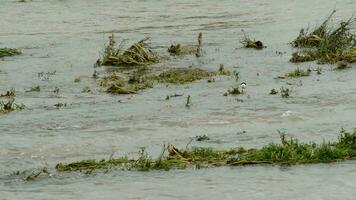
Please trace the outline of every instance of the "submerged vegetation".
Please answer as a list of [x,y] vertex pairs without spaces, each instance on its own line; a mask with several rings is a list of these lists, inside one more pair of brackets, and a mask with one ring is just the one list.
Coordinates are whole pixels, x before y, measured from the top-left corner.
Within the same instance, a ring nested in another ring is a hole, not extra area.
[[330,25],[330,21],[332,17],[336,11],[333,11],[327,19],[319,26],[313,31],[309,33],[302,29],[299,35],[292,43],[293,46],[296,47],[304,48],[304,50],[298,53],[294,53],[290,61],[293,62],[304,62],[317,60],[321,64],[327,63],[334,64],[341,61],[349,63],[353,63],[356,62],[356,41],[355,34],[356,33],[352,32],[353,28],[356,18],[351,18],[345,21],[340,22],[339,25],[335,26]]
[[0,48],[0,58],[4,57],[13,56],[19,55],[23,53],[20,50],[12,48]]
[[82,171],[87,173],[91,173],[96,170],[102,170],[106,171],[117,168],[125,170],[137,170],[142,171],[157,170],[181,169],[186,167],[217,166],[238,166],[262,164],[285,165],[289,165],[336,162],[356,158],[356,131],[349,133],[342,129],[337,142],[324,142],[320,145],[313,142],[305,143],[301,143],[296,139],[292,138],[288,139],[285,134],[280,134],[281,143],[271,143],[259,149],[247,149],[240,147],[227,150],[216,150],[212,148],[195,147],[187,149],[179,150],[171,144],[165,147],[161,155],[157,159],[153,159],[143,149],[139,151],[138,159],[130,159],[126,156],[114,159],[97,161],[93,160],[85,160],[68,164],[60,163],[56,165],[56,170],[61,172],[66,171]]
[[133,44],[132,46],[127,49],[123,49],[123,42],[116,48],[116,42],[113,34],[109,37],[109,41],[105,48],[103,57],[101,63],[102,65],[123,66],[134,66],[136,65],[141,66],[153,64],[159,62],[159,56],[155,53],[153,53],[149,46],[147,42],[148,42],[149,38],[145,38],[138,42]]

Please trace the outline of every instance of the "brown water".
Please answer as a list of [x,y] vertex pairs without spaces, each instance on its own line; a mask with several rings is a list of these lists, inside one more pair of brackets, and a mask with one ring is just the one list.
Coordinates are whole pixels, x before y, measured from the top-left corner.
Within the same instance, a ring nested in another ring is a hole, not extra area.
[[[164,143],[171,143],[183,148],[194,136],[208,134],[211,140],[203,143],[192,142],[192,146],[209,146],[219,148],[226,148],[234,146],[257,147],[273,142],[278,142],[280,130],[303,141],[335,140],[341,127],[353,130],[356,110],[356,70],[333,71],[331,66],[322,64],[322,74],[299,79],[281,80],[273,79],[297,67],[315,69],[318,65],[314,63],[296,65],[288,62],[293,50],[288,43],[297,36],[301,27],[313,26],[321,22],[333,9],[337,9],[336,20],[350,17],[356,8],[355,0],[328,0],[300,1],[264,0],[183,1],[175,2],[154,0],[150,1],[78,0],[34,0],[25,4],[10,0],[0,0],[0,47],[22,48],[24,55],[0,60],[0,92],[14,87],[17,91],[16,101],[27,106],[26,110],[0,116],[0,199],[211,199],[352,199],[356,192],[356,162],[351,161],[334,164],[308,165],[282,168],[268,166],[177,170],[148,172],[128,172],[118,171],[105,174],[85,175],[73,173],[56,173],[53,167],[57,162],[67,162],[91,158],[108,158],[110,154],[134,156],[140,147],[146,147],[149,154],[158,155]],[[92,78],[93,66],[111,31],[115,33],[118,39],[129,39],[128,43],[150,35],[152,45],[156,51],[164,53],[165,47],[173,42],[193,44],[199,32],[203,32],[204,56],[198,59],[194,57],[174,58],[153,67],[176,66],[185,67],[192,65],[217,71],[219,64],[240,72],[240,81],[248,82],[247,95],[226,98],[222,95],[228,88],[237,84],[234,77],[218,77],[215,83],[208,83],[204,80],[183,86],[171,86],[159,85],[133,96],[114,96],[103,93]],[[52,177],[44,177],[32,182],[24,182],[20,176],[11,175],[18,170],[31,170],[46,166],[53,172]],[[241,29],[266,43],[268,48],[261,51],[241,49],[239,42],[242,36]],[[278,89],[283,86],[293,88],[292,98],[285,99],[267,94],[273,88]],[[183,92],[185,96],[165,101],[166,95]],[[32,85],[41,85],[41,92],[25,93]],[[185,108],[186,95],[191,95],[193,106],[189,109]],[[69,104],[66,108],[55,109],[53,105],[60,102]],[[85,86],[90,86],[94,92],[87,94],[80,93]],[[52,93],[56,86],[60,88],[59,97]],[[52,75],[37,76],[41,72],[56,72]],[[74,84],[74,79],[80,75],[82,81]],[[280,56],[276,51],[283,52]]]

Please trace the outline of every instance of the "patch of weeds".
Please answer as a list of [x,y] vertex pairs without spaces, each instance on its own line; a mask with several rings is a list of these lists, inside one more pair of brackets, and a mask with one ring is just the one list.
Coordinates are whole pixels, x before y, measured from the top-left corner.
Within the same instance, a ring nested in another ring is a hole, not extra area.
[[116,43],[114,37],[114,33],[109,37],[109,41],[105,48],[102,60],[102,65],[123,66],[143,66],[158,63],[159,61],[159,57],[157,54],[153,53],[149,46],[147,42],[148,42],[149,38],[146,38],[138,42],[133,44],[132,46],[125,50],[123,48],[123,41],[117,49],[115,45]]
[[96,170],[106,171],[114,167],[123,170],[134,170],[143,171],[158,170],[183,169],[187,167],[202,166],[231,166],[262,165],[277,165],[286,166],[302,164],[323,163],[328,163],[354,159],[356,158],[356,131],[352,132],[348,132],[342,130],[336,142],[325,142],[318,144],[312,142],[306,143],[302,143],[293,138],[287,138],[285,134],[280,134],[280,143],[271,143],[258,149],[247,149],[240,147],[224,150],[217,150],[212,148],[194,147],[180,150],[171,144],[165,147],[158,159],[153,159],[146,153],[144,149],[140,150],[136,159],[130,159],[126,156],[114,159],[97,161],[93,160],[85,160],[66,164],[60,163],[56,165],[56,170],[60,172],[69,171],[77,171],[84,172],[88,174]]
[[309,76],[311,72],[311,69],[304,70],[299,68],[296,69],[286,74],[285,77],[295,78],[296,77],[300,77]]
[[304,62],[308,61],[317,60],[321,64],[329,63],[330,64],[334,64],[340,61],[351,63],[356,62],[356,41],[355,34],[351,31],[356,18],[351,18],[345,21],[340,22],[337,26],[333,26],[329,24],[332,17],[335,12],[334,10],[329,17],[318,27],[314,31],[307,33],[302,29],[299,35],[292,43],[293,47],[298,47],[307,48],[301,53],[293,54],[293,55],[290,61],[293,62]]
[[17,110],[22,110],[26,107],[22,104],[20,105],[15,103],[15,99],[13,98],[12,98],[6,102],[2,101],[0,101],[0,115],[1,113],[3,114],[11,112]]
[[12,48],[0,48],[0,58],[5,57],[20,55],[23,53],[20,50]]
[[193,82],[204,78],[209,77],[216,75],[216,73],[214,72],[210,72],[202,69],[182,68],[174,68],[176,69],[171,69],[167,71],[165,71],[159,74],[156,79],[160,82],[164,83],[179,84],[183,84]]
[[27,92],[40,92],[40,90],[41,90],[39,85],[35,86],[33,86],[28,90],[25,91]]
[[322,68],[321,67],[317,67],[316,70],[317,74],[320,75],[321,75],[322,72]]
[[153,87],[153,84],[151,80],[140,76],[139,73],[134,73],[127,79],[129,80],[125,80],[125,78],[117,75],[116,73],[113,73],[107,76],[106,76],[100,81],[100,85],[107,88],[106,92],[114,94],[134,94],[136,93],[140,90]]
[[290,92],[292,91],[288,88],[281,87],[283,88],[280,89],[281,95],[282,98],[286,98],[290,97]]
[[242,31],[244,35],[244,38],[239,42],[246,48],[250,48],[261,49],[266,48],[262,42],[258,40],[252,39],[242,30]]
[[0,94],[0,97],[12,97],[16,96],[16,92],[15,89],[10,89],[9,91],[5,91],[7,92],[3,94]]
[[278,91],[277,90],[273,88],[273,90],[272,88],[269,94],[272,95],[277,95],[278,93]]

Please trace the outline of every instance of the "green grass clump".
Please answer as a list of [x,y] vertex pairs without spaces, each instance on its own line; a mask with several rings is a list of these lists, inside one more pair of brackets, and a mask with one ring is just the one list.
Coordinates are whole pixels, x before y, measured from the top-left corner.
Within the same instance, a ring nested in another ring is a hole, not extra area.
[[0,48],[0,58],[4,57],[13,56],[20,55],[22,52],[20,50],[12,48]]
[[319,62],[317,63],[326,64],[324,63],[334,64],[340,61],[351,63],[356,61],[355,55],[356,57],[356,39],[355,34],[356,33],[352,32],[353,28],[356,18],[351,18],[345,21],[340,22],[338,26],[331,26],[330,21],[335,11],[333,11],[329,17],[318,27],[314,31],[307,33],[302,29],[299,35],[291,44],[295,47],[299,47],[304,48],[304,52],[293,54],[293,55],[290,61],[293,62],[304,62],[316,60]]
[[120,66],[143,66],[158,63],[159,61],[159,56],[151,51],[150,47],[148,46],[147,42],[150,38],[145,38],[139,42],[135,43],[130,47],[124,51],[122,42],[119,47],[115,46],[116,42],[113,34],[109,37],[109,41],[105,48],[101,64],[103,65]]
[[134,159],[129,159],[125,156],[115,159],[97,161],[93,160],[85,160],[68,164],[59,163],[56,166],[57,171],[78,171],[91,172],[95,170],[109,170],[115,168],[127,170],[137,170],[141,171],[158,170],[181,169],[188,167],[211,166],[234,166],[262,164],[285,165],[310,164],[313,163],[328,163],[341,161],[356,158],[356,130],[351,133],[342,129],[337,142],[324,142],[320,145],[313,142],[305,143],[301,143],[296,139],[291,138],[287,139],[284,133],[280,135],[281,143],[271,143],[259,149],[247,149],[240,147],[227,150],[218,150],[211,148],[195,147],[183,150],[178,149],[172,145],[165,147],[161,155],[156,159],[152,159],[143,149],[139,151],[138,158]]
[[210,77],[216,75],[216,73],[214,72],[210,72],[202,69],[184,68],[174,68],[176,69],[171,69],[167,71],[165,71],[159,74],[156,78],[159,82],[165,83],[178,84],[183,84],[192,82],[203,79],[203,78]]
[[311,69],[304,70],[299,68],[296,69],[286,74],[285,77],[295,78],[296,77],[300,77],[309,76],[311,72]]

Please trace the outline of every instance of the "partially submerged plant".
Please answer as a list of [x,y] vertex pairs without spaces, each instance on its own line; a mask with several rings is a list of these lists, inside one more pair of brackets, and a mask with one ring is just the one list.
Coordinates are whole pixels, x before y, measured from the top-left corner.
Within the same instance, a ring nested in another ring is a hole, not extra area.
[[0,58],[9,56],[13,56],[20,55],[21,53],[21,51],[17,49],[11,48],[0,48]]
[[114,94],[134,94],[138,92],[140,90],[153,87],[153,83],[152,80],[144,78],[139,75],[141,73],[133,73],[133,75],[125,80],[125,78],[121,76],[119,76],[115,73],[106,76],[100,80],[100,85],[103,87],[107,88],[106,92]]
[[250,48],[261,49],[266,48],[262,42],[258,40],[252,39],[242,30],[242,31],[244,35],[244,38],[239,42],[246,48]]
[[39,85],[35,86],[33,86],[28,90],[25,91],[27,92],[40,92],[40,90],[41,90]]
[[225,68],[223,64],[220,64],[219,69],[219,75],[221,75],[230,76],[231,74],[231,72],[227,69]]
[[77,171],[84,172],[89,174],[96,170],[106,171],[116,168],[124,170],[136,170],[141,171],[158,170],[181,169],[188,167],[194,167],[205,166],[209,167],[216,166],[235,166],[258,165],[281,165],[285,166],[302,164],[323,163],[328,163],[354,159],[356,158],[356,131],[350,133],[342,130],[337,142],[325,142],[318,144],[312,142],[306,143],[302,143],[293,138],[288,139],[284,133],[280,135],[281,143],[271,143],[259,149],[247,149],[240,147],[224,150],[217,150],[212,148],[194,147],[180,150],[170,144],[164,148],[161,155],[156,159],[152,159],[143,149],[139,151],[137,159],[130,159],[126,156],[99,161],[91,160],[85,160],[68,164],[58,163],[55,168],[58,172],[71,171]]
[[2,101],[0,101],[0,114],[3,113],[8,113],[12,111],[19,110],[21,110],[25,108],[25,106],[23,104],[21,105],[15,103],[15,99],[13,98],[12,98],[6,102]]
[[296,68],[296,69],[286,74],[285,77],[295,78],[296,77],[300,77],[309,76],[311,72],[311,69],[304,70],[299,68]]
[[283,98],[286,98],[290,96],[290,94],[291,90],[289,88],[285,88],[283,86],[280,90],[282,99]]
[[279,93],[278,92],[277,90],[273,88],[273,90],[272,88],[269,94],[271,95],[275,95]]
[[302,29],[299,35],[292,43],[293,47],[297,47],[308,48],[301,53],[295,53],[290,61],[293,62],[303,62],[317,60],[320,64],[328,63],[333,64],[342,61],[352,63],[356,61],[356,40],[355,33],[351,32],[353,28],[356,18],[351,18],[345,21],[340,22],[338,26],[334,27],[329,25],[331,19],[335,11],[333,11],[327,19],[318,27],[314,31],[307,33]]
[[345,69],[350,68],[350,67],[347,62],[343,61],[340,61],[336,63],[336,65],[335,69],[337,70],[341,70]]
[[198,36],[198,45],[196,51],[196,56],[197,58],[202,56],[203,52],[202,47],[202,33],[200,32]]
[[0,94],[0,97],[12,97],[16,96],[16,92],[15,89],[10,89],[9,91],[5,91],[7,92],[3,94]]
[[85,86],[82,90],[81,92],[84,93],[90,93],[92,91],[90,87],[89,86]]
[[211,139],[207,136],[209,135],[204,134],[202,135],[196,136],[195,139],[197,141],[206,141]]
[[237,95],[244,94],[243,90],[239,88],[241,87],[237,86],[235,87],[234,87],[230,89],[228,89],[228,91],[224,93],[224,96],[233,95]]
[[102,65],[125,66],[141,66],[153,64],[159,62],[159,56],[151,51],[150,47],[148,46],[147,42],[150,38],[145,38],[134,44],[126,50],[123,49],[122,44],[117,48],[115,47],[116,42],[114,38],[114,33],[109,38],[109,42],[105,48],[104,54],[102,60]]
[[216,75],[216,73],[214,72],[210,72],[202,69],[196,68],[175,68],[163,72],[159,74],[156,78],[159,82],[175,84],[183,84],[193,82],[204,78],[209,77]]
[[180,44],[172,44],[168,49],[167,51],[172,55],[181,56],[186,55],[190,55],[196,53],[196,47],[194,46],[183,46]]

